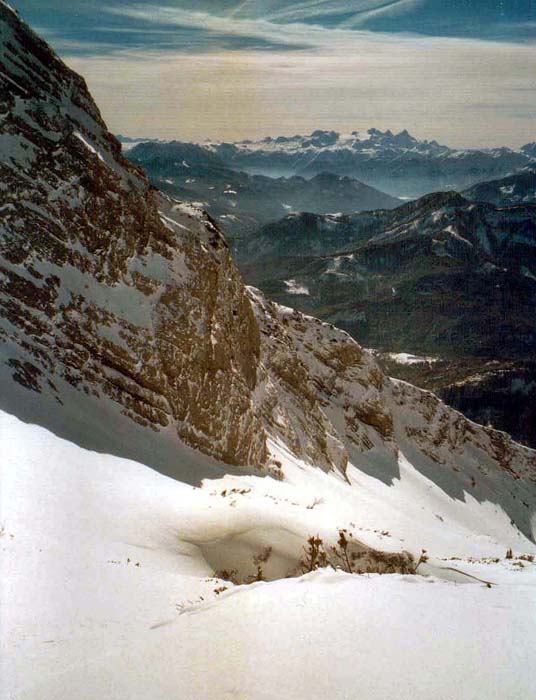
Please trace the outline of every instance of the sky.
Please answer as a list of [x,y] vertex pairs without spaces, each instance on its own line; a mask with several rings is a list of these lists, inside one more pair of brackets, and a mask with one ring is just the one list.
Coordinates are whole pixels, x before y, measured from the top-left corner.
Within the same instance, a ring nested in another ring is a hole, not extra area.
[[9,0],[21,14],[87,82],[111,130],[131,136],[200,141],[207,139],[226,140],[306,133],[318,128],[349,132],[373,127],[398,131],[406,129],[419,138],[432,138],[454,147],[518,146],[536,139],[536,0],[157,0],[153,2],[119,0]]

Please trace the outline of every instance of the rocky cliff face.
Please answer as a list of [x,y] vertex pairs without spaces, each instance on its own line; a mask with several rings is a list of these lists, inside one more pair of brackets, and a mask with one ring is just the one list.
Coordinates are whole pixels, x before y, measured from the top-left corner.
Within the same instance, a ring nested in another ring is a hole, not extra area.
[[[301,452],[289,439],[289,434],[300,433],[300,416],[307,421],[315,417],[309,406],[317,408],[329,425],[317,434],[329,437],[324,444],[318,444],[304,459],[318,463],[319,451],[332,457],[343,448],[341,466],[348,460],[370,475],[389,483],[400,477],[399,458],[403,454],[420,473],[438,485],[453,498],[463,500],[471,497],[481,501],[496,501],[526,534],[533,531],[532,515],[536,504],[536,452],[517,444],[505,433],[475,424],[460,413],[448,407],[435,394],[385,376],[371,354],[361,349],[350,336],[343,331],[291,309],[267,301],[256,292],[251,291],[264,340],[262,344],[277,395],[288,397],[288,381],[285,370],[289,369],[294,379],[295,408],[283,413],[279,402],[275,419],[269,423],[268,431],[288,443],[296,454]],[[289,366],[289,357],[295,357],[296,366]]]
[[0,5],[2,93],[0,108],[3,116],[0,138],[2,195],[0,252],[1,256],[2,360],[10,367],[13,379],[33,394],[27,401],[37,403],[37,394],[52,393],[61,405],[64,383],[89,396],[111,399],[126,417],[151,430],[173,428],[182,440],[228,462],[246,464],[264,462],[266,453],[263,430],[251,402],[259,355],[259,334],[248,301],[222,235],[207,217],[162,197],[150,187],[144,175],[122,157],[120,144],[110,135],[82,79],[67,68],[39,38],[5,5]]
[[397,478],[400,453],[409,457],[416,468],[458,499],[470,488],[475,498],[498,501],[526,533],[536,501],[536,455],[499,433],[476,426],[442,404],[435,396],[385,377],[373,357],[361,349],[346,333],[312,318],[266,301],[256,290],[244,288],[221,233],[209,217],[190,206],[168,198],[151,189],[144,175],[124,159],[118,143],[107,131],[82,79],[71,72],[5,5],[0,3],[1,68],[6,89],[2,91],[0,240],[2,309],[0,374],[2,407],[91,448],[126,455],[171,473],[185,443],[224,462],[285,477],[273,455],[284,448],[309,465],[344,476],[348,460],[388,483]]

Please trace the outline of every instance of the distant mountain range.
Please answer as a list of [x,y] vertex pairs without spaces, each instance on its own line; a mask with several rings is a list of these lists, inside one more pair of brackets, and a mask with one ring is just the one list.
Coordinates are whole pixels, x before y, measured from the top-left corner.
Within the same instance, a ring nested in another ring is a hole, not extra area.
[[[414,198],[430,192],[442,190],[463,190],[481,181],[504,177],[536,162],[536,143],[527,144],[518,150],[503,147],[488,149],[452,149],[433,140],[417,140],[405,130],[397,134],[372,128],[365,132],[355,132],[346,136],[334,131],[317,130],[308,135],[269,137],[260,141],[243,141],[232,143],[208,143],[199,146],[200,151],[218,156],[222,164],[229,169],[276,177],[298,175],[307,178],[326,172],[354,178],[397,197]],[[130,139],[127,146],[132,148],[134,140]]]
[[174,141],[167,143],[148,142],[135,145],[127,151],[130,161],[144,168],[154,185],[171,195],[200,203],[225,229],[230,238],[247,235],[269,221],[280,219],[290,212],[307,211],[321,214],[328,212],[350,213],[367,209],[392,208],[402,201],[352,178],[324,172],[307,179],[298,176],[273,178],[260,175],[253,175],[229,169],[222,158],[211,150],[192,144]]

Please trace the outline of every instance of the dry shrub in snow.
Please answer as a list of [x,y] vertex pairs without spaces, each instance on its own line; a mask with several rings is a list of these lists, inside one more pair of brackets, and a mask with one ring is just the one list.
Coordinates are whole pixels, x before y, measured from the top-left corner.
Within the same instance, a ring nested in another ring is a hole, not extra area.
[[308,573],[320,568],[326,567],[328,564],[328,558],[321,538],[318,535],[309,537],[307,541],[307,547],[304,547],[304,556],[300,562],[302,573]]

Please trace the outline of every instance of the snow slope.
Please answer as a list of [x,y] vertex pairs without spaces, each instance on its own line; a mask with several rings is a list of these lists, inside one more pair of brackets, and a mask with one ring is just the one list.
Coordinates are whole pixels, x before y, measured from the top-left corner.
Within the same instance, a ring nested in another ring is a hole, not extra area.
[[[390,487],[350,466],[348,484],[335,474],[312,470],[281,450],[287,481],[248,476],[206,481],[200,490],[172,480],[134,462],[87,451],[4,413],[0,414],[0,439],[3,445],[1,510],[2,644],[1,698],[21,699],[98,698],[131,699],[178,698],[263,700],[317,698],[382,700],[395,694],[400,698],[526,698],[534,696],[536,565],[525,560],[502,560],[507,547],[528,554],[536,549],[513,528],[503,512],[467,498],[465,504],[454,502],[403,461],[400,480]],[[236,542],[249,543],[250,552],[264,544],[262,534],[273,542],[275,559],[283,549],[282,532],[289,557],[293,541],[316,532],[327,539],[344,525],[352,529],[362,542],[388,549],[428,547],[431,557],[420,575],[352,575],[326,568],[303,576],[239,586],[212,578],[214,551],[225,561],[237,556]],[[496,584],[490,587],[445,567],[452,567]],[[482,534],[493,524],[494,538]],[[501,557],[496,563],[482,557]]]

